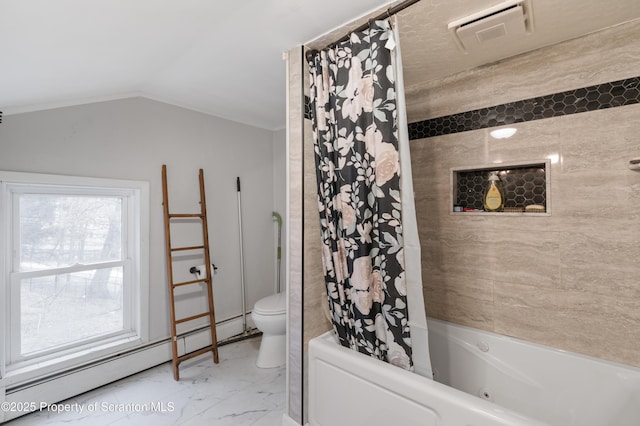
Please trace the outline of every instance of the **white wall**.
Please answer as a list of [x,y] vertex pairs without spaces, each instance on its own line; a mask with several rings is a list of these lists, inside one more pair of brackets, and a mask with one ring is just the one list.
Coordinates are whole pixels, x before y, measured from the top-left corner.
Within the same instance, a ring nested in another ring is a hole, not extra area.
[[[286,177],[286,166],[287,162],[286,147],[286,128],[273,132],[273,154],[274,176],[273,182],[274,188],[274,211],[279,213],[282,216],[283,222],[281,233],[281,255],[280,278],[280,287],[281,291],[285,291],[286,259],[286,246],[288,240],[286,230],[286,186],[287,182]],[[277,225],[274,221],[274,240],[277,247]]]
[[[214,278],[214,292],[217,321],[241,315],[241,300],[236,177],[241,177],[247,310],[251,309],[256,300],[273,292],[275,271],[274,228],[271,214],[273,208],[284,204],[283,176],[274,173],[274,159],[284,164],[280,151],[274,156],[274,148],[284,151],[284,137],[276,137],[279,133],[252,127],[142,98],[127,99],[6,116],[0,126],[0,170],[142,180],[149,181],[151,189],[150,248],[150,340],[164,338],[169,335],[169,314],[162,211],[161,166],[167,163],[171,211],[177,213],[198,212],[198,168],[204,169],[212,261],[220,268]],[[178,309],[195,313],[205,300],[198,294],[190,294]],[[175,264],[179,274],[188,277],[188,266],[200,263],[196,258]],[[174,241],[200,229],[197,225],[190,230],[173,229]],[[278,184],[278,201],[274,205],[274,185]]]

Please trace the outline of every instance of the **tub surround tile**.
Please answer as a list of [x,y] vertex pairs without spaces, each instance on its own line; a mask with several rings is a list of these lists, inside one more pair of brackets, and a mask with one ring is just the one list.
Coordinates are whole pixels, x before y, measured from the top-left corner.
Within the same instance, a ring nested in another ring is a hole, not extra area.
[[536,285],[527,285],[496,281],[494,285],[496,306],[510,306],[562,312],[570,312],[577,316],[583,315],[617,317],[620,325],[640,320],[640,301],[632,299],[621,299],[614,295],[600,295],[597,299],[588,291],[581,289],[560,289],[541,291]]
[[[491,280],[504,280],[506,276],[511,281],[525,284],[534,282],[541,287],[556,288],[560,280],[560,244],[557,234],[545,231],[543,222],[532,230],[519,229],[515,232],[506,232],[494,221],[490,224],[485,221],[475,223],[467,223],[464,217],[451,217],[448,221],[444,221],[437,225],[428,222],[422,224],[421,243],[426,252],[423,258],[424,273],[437,276],[476,277]],[[522,222],[525,218],[515,218]]]
[[[472,134],[466,133],[462,133],[454,135],[446,135],[425,139],[411,140],[410,146],[412,159],[412,168],[428,165],[435,168],[431,170],[433,176],[443,176],[435,171],[438,167],[433,166],[442,164],[441,167],[455,159],[458,167],[472,167],[484,164],[489,160],[489,147],[488,132],[486,137],[479,133]],[[480,142],[486,150],[486,155],[482,155],[478,156],[478,145]]]
[[463,296],[486,303],[493,303],[494,295],[493,280],[479,278],[471,281],[464,281],[468,277],[464,275],[457,276],[450,274],[443,274],[433,273],[428,267],[423,267],[423,272],[429,272],[427,278],[423,280],[424,288],[432,292],[440,292],[443,297],[458,298]]
[[438,274],[427,268],[423,267],[423,277],[425,305],[427,316],[492,331],[493,327],[493,286],[490,280],[477,279],[469,281],[466,276],[458,276],[447,274]]
[[[559,109],[570,114],[517,123],[518,132],[511,139],[493,140],[487,128],[412,140],[411,145],[418,224],[423,252],[423,277],[427,312],[430,316],[597,357],[640,367],[640,289],[637,278],[640,274],[640,173],[628,170],[628,159],[639,156],[640,104],[617,106],[581,113]],[[483,67],[424,86],[419,99],[408,97],[408,102],[425,107],[413,117],[430,118],[561,93],[565,100],[579,89],[632,78],[640,65],[640,45],[634,41],[640,33],[638,24],[622,26]],[[451,214],[450,168],[469,168],[511,162],[533,162],[550,159],[550,215],[540,217]],[[621,84],[635,94],[638,89],[635,78]],[[616,94],[611,99],[595,101],[604,104],[614,101]]]
[[[556,192],[557,201],[555,205],[558,214],[571,216],[577,219],[589,219],[604,218],[616,220],[626,220],[628,213],[637,216],[638,212],[629,208],[637,204],[638,196],[637,188],[630,179],[638,176],[629,175],[629,170],[620,170],[604,169],[578,173],[564,174],[557,177],[558,185]],[[626,168],[626,164],[621,166]]]
[[634,237],[640,237],[640,231],[628,230],[620,232],[613,232],[607,229],[598,229],[594,230],[587,230],[581,233],[562,233],[563,238],[560,245],[560,256],[563,260],[563,266],[567,268],[572,266],[577,269],[596,265],[604,269],[611,269],[636,264],[640,258],[640,246],[637,239],[633,240],[630,236]]
[[[589,294],[578,292],[559,292],[541,297],[534,286],[525,293],[535,300],[535,306],[523,297],[519,301],[514,299],[504,300],[498,298],[495,307],[495,332],[558,348],[630,365],[638,365],[637,357],[638,349],[632,345],[611,345],[610,342],[628,340],[637,342],[640,337],[640,331],[637,326],[638,321],[637,314],[629,318],[628,309],[639,309],[636,302],[620,307],[617,300],[611,298],[595,303]],[[614,306],[619,306],[615,313],[609,309]],[[522,287],[510,290],[522,292]]]
[[518,235],[511,234],[502,241],[496,241],[495,243],[499,250],[491,277],[493,280],[500,281],[508,280],[515,283],[529,284],[533,283],[539,288],[556,288],[561,280],[560,244],[556,235],[545,232],[538,233],[534,232],[520,232]]
[[[440,275],[465,276],[490,277],[493,273],[493,266],[497,260],[497,255],[487,250],[489,246],[485,244],[460,243],[450,242],[448,238],[431,242],[422,240],[421,244],[429,259],[440,259],[438,264],[427,262],[426,267],[429,274],[434,273]],[[447,241],[443,245],[441,241]]]
[[446,116],[409,123],[409,136],[412,140],[442,135],[469,131],[555,117],[635,104],[640,103],[640,77],[629,78],[552,94],[517,101],[454,114]]
[[304,205],[304,221],[305,225],[304,238],[304,331],[303,339],[305,355],[306,354],[309,340],[331,329],[331,325],[326,318],[323,309],[328,303],[325,295],[324,270],[323,266],[320,239],[321,234],[318,210],[316,176],[312,129],[310,120],[305,120],[304,172],[304,190],[305,194]]
[[640,25],[635,21],[572,40],[457,74],[441,80],[427,80],[406,82],[407,114],[409,123],[517,101],[638,76],[637,70],[640,59],[640,45],[634,41],[640,39]]
[[595,264],[585,264],[582,262],[578,265],[567,262],[567,265],[563,265],[561,269],[562,279],[562,288],[573,290],[581,290],[589,293],[594,297],[598,297],[601,295],[609,295],[613,292],[621,299],[625,299],[640,300],[640,287],[638,286],[637,271],[637,267],[628,264],[624,265],[604,265],[599,262]]
[[565,350],[574,350],[580,353],[585,353],[584,347],[589,345],[582,342],[583,329],[577,332],[571,329],[572,324],[566,313],[551,309],[540,308],[538,309],[527,306],[517,305],[495,305],[496,316],[494,332]]
[[[637,232],[635,228],[640,221],[640,212],[631,211],[625,206],[623,217],[617,211],[608,216],[597,216],[598,225],[594,227],[594,215],[574,215],[570,209],[558,212],[558,207],[554,205],[554,211],[551,216],[510,216],[452,214],[448,210],[440,212],[432,209],[432,204],[425,202],[420,207],[431,213],[418,218],[420,238],[434,239],[440,228],[445,228],[452,232],[468,232],[475,229],[493,230],[501,235],[511,233],[516,241],[530,239],[537,240],[539,234],[544,233],[551,234],[565,232],[588,233],[592,231],[609,233],[625,240],[630,240],[629,233]],[[521,232],[522,238],[516,238]],[[485,244],[491,244],[489,239]],[[555,197],[556,203],[560,201]]]
[[[425,208],[435,217],[433,217],[426,220],[438,221],[442,216],[449,215],[452,208],[452,204],[449,195],[449,184],[436,185],[436,191],[438,187],[448,195],[445,197],[441,196],[433,195],[433,193],[428,194],[420,191],[415,191],[415,201],[416,209],[419,210]],[[421,219],[418,217],[418,226],[420,226]]]
[[432,288],[424,288],[425,299],[425,305],[427,316],[489,331],[495,330],[494,321],[493,303],[483,301],[453,292]]
[[[558,134],[566,136],[560,139],[561,152],[568,152],[573,154],[562,160],[562,172],[569,175],[574,172],[590,172],[595,168],[604,168],[619,172],[630,172],[627,168],[629,157],[640,154],[637,141],[637,123],[640,118],[640,105],[633,105],[619,108],[615,108],[615,126],[612,128],[611,115],[606,113],[610,111],[602,111],[566,117],[562,120],[567,122],[567,127],[563,130],[558,128]],[[608,142],[615,138],[615,143]],[[593,164],[596,157],[597,163]]]

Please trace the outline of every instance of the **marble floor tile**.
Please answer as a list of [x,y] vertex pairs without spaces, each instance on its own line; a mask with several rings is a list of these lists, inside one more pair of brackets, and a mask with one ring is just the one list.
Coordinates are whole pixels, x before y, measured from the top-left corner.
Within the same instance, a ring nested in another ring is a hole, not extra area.
[[207,425],[226,426],[278,426],[282,424],[282,416],[285,406],[285,367],[269,369],[259,369],[255,365],[260,342],[260,336],[219,347],[220,364],[214,364],[210,356],[203,356],[182,363],[180,370],[181,381],[173,381],[171,363],[166,363],[62,402],[66,404],[78,404],[79,409],[64,413],[44,411],[29,414],[3,424],[7,426],[45,425],[50,426],[74,425],[109,426],[172,426],[176,425],[193,426]]

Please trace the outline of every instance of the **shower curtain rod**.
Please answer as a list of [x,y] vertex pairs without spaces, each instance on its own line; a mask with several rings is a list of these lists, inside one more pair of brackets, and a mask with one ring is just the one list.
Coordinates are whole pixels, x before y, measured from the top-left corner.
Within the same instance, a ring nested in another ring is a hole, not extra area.
[[[369,28],[370,22],[387,18],[389,18],[394,15],[412,5],[420,1],[421,0],[407,0],[393,7],[389,8],[384,12],[377,16],[368,20],[366,22],[350,32],[339,39],[326,45],[324,48],[336,45],[340,43],[349,39],[352,33],[362,31]],[[314,49],[307,52],[307,59],[310,59],[310,56],[316,53],[320,49]]]

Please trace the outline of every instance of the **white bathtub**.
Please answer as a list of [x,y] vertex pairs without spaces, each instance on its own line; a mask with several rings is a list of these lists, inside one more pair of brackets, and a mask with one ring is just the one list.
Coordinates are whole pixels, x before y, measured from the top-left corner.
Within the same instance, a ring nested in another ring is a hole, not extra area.
[[441,321],[429,319],[429,341],[432,365],[437,382],[339,346],[330,332],[311,340],[309,346],[309,423],[313,426],[360,425],[437,426],[531,426],[542,425],[565,426],[640,426],[640,369],[634,368]]

